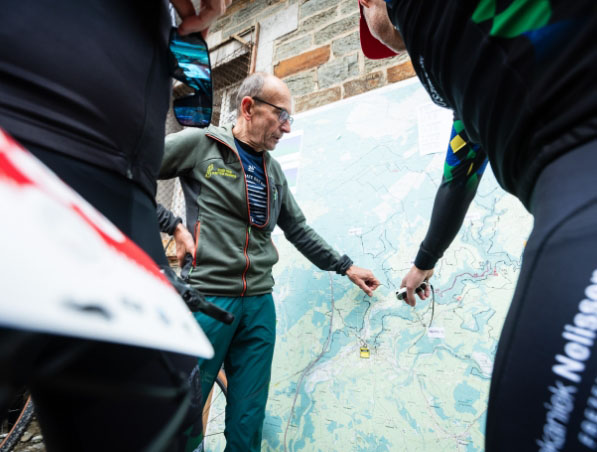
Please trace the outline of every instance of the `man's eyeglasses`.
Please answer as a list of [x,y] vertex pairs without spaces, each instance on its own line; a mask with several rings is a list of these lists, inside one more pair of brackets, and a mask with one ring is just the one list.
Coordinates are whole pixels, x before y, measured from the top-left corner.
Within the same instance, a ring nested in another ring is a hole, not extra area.
[[278,117],[280,124],[284,124],[287,120],[291,126],[294,120],[294,119],[288,112],[288,111],[281,107],[277,106],[258,97],[252,97],[253,99],[254,100],[268,105],[273,107],[279,111],[279,115]]
[[184,36],[179,35],[177,29],[171,29],[169,49],[170,53],[170,70],[172,77],[184,83],[193,90],[192,94],[173,100],[173,109],[175,116],[179,123],[185,126],[207,127],[211,122],[213,95],[212,91],[211,68],[207,45],[200,33],[196,33]]

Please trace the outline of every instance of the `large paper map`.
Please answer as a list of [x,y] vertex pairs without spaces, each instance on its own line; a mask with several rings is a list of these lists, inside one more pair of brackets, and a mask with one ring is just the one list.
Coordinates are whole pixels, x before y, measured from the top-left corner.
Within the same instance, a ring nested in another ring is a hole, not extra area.
[[273,237],[281,258],[274,271],[277,314],[277,342],[263,437],[263,451],[422,451],[483,451],[488,390],[495,350],[520,267],[520,257],[533,221],[518,201],[500,189],[488,168],[462,230],[437,267],[433,280],[436,302],[431,328],[431,302],[419,302],[414,309],[396,301],[394,293],[411,265],[427,227],[434,196],[441,177],[450,124],[450,113],[436,109],[418,81],[410,80],[296,116],[292,134],[272,154],[282,163],[297,199],[313,228],[340,252],[348,254],[359,266],[372,269],[383,284],[370,300],[345,277],[319,270],[288,244],[281,232]]

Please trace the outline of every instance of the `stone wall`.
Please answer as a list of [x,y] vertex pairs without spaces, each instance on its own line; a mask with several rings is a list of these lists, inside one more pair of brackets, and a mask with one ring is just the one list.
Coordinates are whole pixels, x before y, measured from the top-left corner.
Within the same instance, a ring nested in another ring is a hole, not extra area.
[[237,0],[229,8],[226,14],[211,28],[208,42],[211,48],[219,45],[233,35],[258,25],[256,70],[273,73],[285,81],[293,94],[295,112],[300,112],[356,95],[415,75],[407,53],[403,53],[391,59],[379,60],[368,60],[361,52],[359,38],[359,10],[357,0]]

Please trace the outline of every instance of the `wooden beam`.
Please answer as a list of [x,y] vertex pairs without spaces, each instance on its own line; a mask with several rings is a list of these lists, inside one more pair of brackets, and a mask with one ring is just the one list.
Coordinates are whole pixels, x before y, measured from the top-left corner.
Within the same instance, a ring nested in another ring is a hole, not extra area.
[[260,24],[257,22],[255,26],[255,37],[253,41],[253,46],[252,50],[251,61],[249,71],[249,75],[254,73],[255,71],[256,61],[258,49],[259,41],[260,28]]

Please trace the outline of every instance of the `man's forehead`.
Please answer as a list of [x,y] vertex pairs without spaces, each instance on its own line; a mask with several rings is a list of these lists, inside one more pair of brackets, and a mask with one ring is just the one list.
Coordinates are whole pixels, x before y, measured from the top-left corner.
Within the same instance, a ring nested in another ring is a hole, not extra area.
[[285,109],[289,112],[291,112],[292,104],[292,100],[290,92],[288,88],[281,81],[277,81],[277,83],[264,84],[263,91],[263,95],[265,99],[274,103]]

